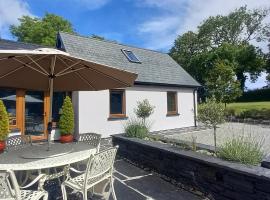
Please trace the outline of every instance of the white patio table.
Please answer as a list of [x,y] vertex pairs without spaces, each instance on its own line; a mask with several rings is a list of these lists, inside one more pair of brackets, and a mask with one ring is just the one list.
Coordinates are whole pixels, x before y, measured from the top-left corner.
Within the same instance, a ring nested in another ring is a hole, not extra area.
[[[42,144],[35,144],[27,146],[18,150],[10,150],[1,154],[0,155],[0,170],[27,171],[36,171],[34,170],[40,171],[43,169],[55,168],[65,166],[88,159],[91,154],[96,154],[96,148],[88,144],[82,143],[72,143],[66,144],[56,143],[52,143],[49,152],[48,147],[46,143]],[[45,180],[49,180],[61,176],[65,175],[65,171],[55,174],[47,174],[47,176],[43,182],[41,185],[42,187]]]

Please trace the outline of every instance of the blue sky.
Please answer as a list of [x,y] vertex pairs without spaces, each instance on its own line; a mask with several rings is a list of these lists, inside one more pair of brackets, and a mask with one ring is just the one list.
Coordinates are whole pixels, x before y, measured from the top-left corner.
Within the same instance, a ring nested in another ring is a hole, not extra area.
[[[8,27],[12,24],[18,24],[17,18],[23,15],[30,15],[38,17],[42,17],[45,12],[53,13],[62,16],[70,21],[73,25],[77,33],[88,36],[94,34],[101,35],[108,39],[115,40],[119,42],[136,46],[146,48],[167,52],[173,44],[174,39],[179,35],[189,30],[195,31],[200,22],[211,15],[226,14],[238,7],[246,4],[250,9],[265,6],[270,6],[269,0],[198,0],[0,0],[0,37],[8,39],[13,39],[9,32]],[[247,83],[249,88],[255,88],[265,85],[264,73],[256,84]],[[266,44],[262,43],[257,45],[266,50]]]

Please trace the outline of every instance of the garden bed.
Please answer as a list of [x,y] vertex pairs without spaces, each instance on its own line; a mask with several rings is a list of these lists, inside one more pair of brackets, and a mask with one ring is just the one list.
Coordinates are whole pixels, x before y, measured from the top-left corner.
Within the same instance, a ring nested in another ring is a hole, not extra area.
[[123,135],[113,135],[112,140],[114,145],[119,145],[118,155],[127,159],[141,166],[147,167],[156,172],[187,186],[192,187],[204,193],[209,195],[215,199],[229,200],[236,199],[242,200],[257,199],[263,200],[270,199],[270,170],[257,166],[248,166],[226,161],[213,157],[186,150],[182,150],[172,145],[153,141],[146,141],[141,139],[124,137]]

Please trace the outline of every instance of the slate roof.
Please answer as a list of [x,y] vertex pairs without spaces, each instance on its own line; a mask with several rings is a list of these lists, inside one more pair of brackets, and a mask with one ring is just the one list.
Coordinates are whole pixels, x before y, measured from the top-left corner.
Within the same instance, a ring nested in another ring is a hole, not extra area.
[[8,40],[2,39],[0,39],[0,50],[24,50],[22,49],[33,50],[39,48],[44,48],[44,46],[33,44],[20,42]]
[[[76,35],[60,32],[58,35],[58,47],[60,47],[64,50],[72,55],[91,61],[137,73],[138,77],[135,83],[140,84],[148,84],[167,85],[185,87],[197,87],[201,85],[194,79],[180,66],[167,54],[151,50],[144,49],[125,45],[114,42],[108,41],[104,41],[97,39]],[[121,49],[131,50],[142,63],[133,63],[129,61],[123,53]]]

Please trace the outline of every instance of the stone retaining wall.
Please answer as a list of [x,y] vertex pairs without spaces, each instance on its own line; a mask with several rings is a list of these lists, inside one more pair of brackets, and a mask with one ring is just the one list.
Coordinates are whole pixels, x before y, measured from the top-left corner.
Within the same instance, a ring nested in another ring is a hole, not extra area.
[[204,155],[190,151],[185,151],[167,144],[163,144],[158,142],[146,141],[134,138],[127,138],[121,135],[113,135],[112,140],[114,145],[119,145],[118,155],[142,166],[147,167],[180,183],[197,189],[216,200],[270,200],[270,170],[265,168],[252,166],[248,167],[240,164],[224,161],[214,157]]

